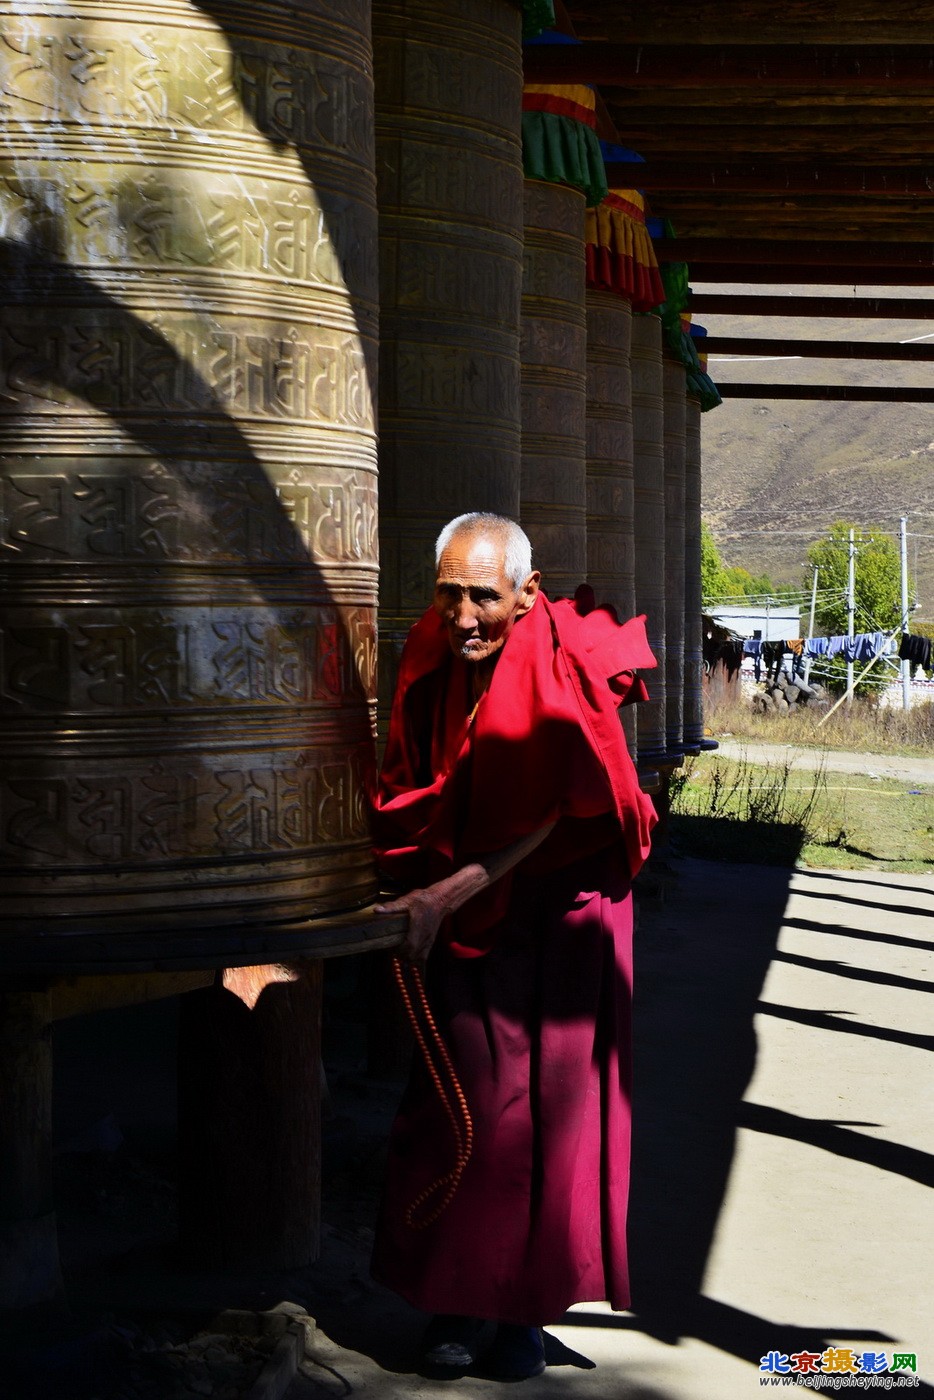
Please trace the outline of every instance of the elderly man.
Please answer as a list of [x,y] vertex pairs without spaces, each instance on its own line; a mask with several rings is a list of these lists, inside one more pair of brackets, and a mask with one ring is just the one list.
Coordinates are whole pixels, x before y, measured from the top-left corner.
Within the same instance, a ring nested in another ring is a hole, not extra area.
[[493,1322],[498,1325],[483,1366],[496,1377],[516,1379],[538,1374],[545,1367],[541,1328],[575,1302],[608,1299],[615,1309],[629,1306],[626,1236],[630,1125],[631,881],[647,853],[654,812],[638,786],[616,709],[646,694],[634,671],[655,665],[640,618],[620,626],[609,609],[594,609],[582,589],[576,601],[549,601],[531,564],[530,543],[517,524],[501,517],[471,513],[451,521],[438,538],[434,604],[410,632],[400,669],[375,818],[380,868],[409,892],[382,909],[410,915],[403,956],[427,967],[428,1000],[473,1120],[473,1150],[441,1211],[416,1208],[451,1178],[455,1150],[449,1113],[418,1058],[391,1136],[387,1185],[374,1252],[374,1276],[435,1317],[425,1336],[423,1360],[436,1374],[457,1376],[476,1359]]

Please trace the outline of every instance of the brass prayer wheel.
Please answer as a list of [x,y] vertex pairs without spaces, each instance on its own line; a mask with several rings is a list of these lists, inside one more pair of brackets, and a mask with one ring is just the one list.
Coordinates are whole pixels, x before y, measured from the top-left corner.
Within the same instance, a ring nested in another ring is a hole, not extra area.
[[666,742],[669,754],[682,754],[683,748],[684,696],[685,584],[685,428],[686,378],[683,364],[665,357],[663,363],[665,507],[666,671]]
[[632,314],[629,301],[614,293],[588,290],[586,296],[587,333],[586,468],[587,502],[587,576],[594,589],[597,602],[613,604],[622,620],[633,615],[635,602],[633,527],[633,446],[631,352]]
[[701,492],[702,470],[701,447],[701,412],[699,400],[688,394],[685,411],[685,627],[684,650],[684,744],[687,752],[699,752],[704,736],[703,695],[701,548]]
[[542,570],[544,586],[552,597],[571,596],[587,571],[586,427],[586,317],[585,310],[584,195],[574,188],[542,181],[525,180],[525,260],[522,289],[521,350],[522,454],[521,521],[533,544],[533,562]]
[[521,13],[509,0],[467,0],[454,8],[437,0],[373,0],[380,275],[380,532],[382,572],[380,610],[380,709],[388,715],[397,661],[406,633],[431,600],[434,581],[434,541],[445,522],[461,513],[478,509],[518,517],[520,472],[519,315],[522,270]]
[[640,764],[664,763],[668,755],[666,733],[665,476],[663,374],[660,319],[653,315],[634,315],[631,348],[633,446],[635,569],[636,612],[646,614],[647,639],[659,665],[644,675],[650,699],[638,708],[638,751]]
[[0,193],[4,229],[0,441],[3,462],[2,587],[2,917],[8,929],[64,932],[230,925],[322,913],[366,903],[376,889],[366,814],[371,769],[377,563],[374,382],[377,319],[376,218],[369,11],[362,0],[336,7],[310,0],[298,8],[168,1],[150,12],[109,14],[78,0],[64,12],[26,0],[7,21],[0,61],[8,131]]
[[[610,603],[623,621],[635,614],[633,511],[633,450],[631,354],[632,314],[630,302],[616,293],[587,289],[586,296],[587,352],[586,410],[587,576],[598,604]],[[631,754],[635,757],[637,707],[629,706],[620,710]]]

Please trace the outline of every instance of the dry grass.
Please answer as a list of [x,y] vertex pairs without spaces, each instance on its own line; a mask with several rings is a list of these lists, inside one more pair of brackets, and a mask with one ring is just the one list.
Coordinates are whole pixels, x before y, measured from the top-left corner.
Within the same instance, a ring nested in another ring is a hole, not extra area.
[[669,791],[674,832],[693,853],[715,858],[759,861],[763,863],[793,864],[806,845],[831,839],[826,822],[826,777],[822,767],[810,773],[793,772],[790,758],[775,764],[755,764],[742,757],[739,761],[712,755],[688,760],[683,768],[673,773]]
[[867,781],[866,775],[793,770],[789,762],[759,765],[744,758],[735,760],[712,754],[691,760],[672,778],[672,836],[685,853],[720,859],[852,868],[873,866],[894,870],[931,872],[934,863],[934,791],[896,780]]
[[849,706],[843,705],[818,728],[825,711],[803,707],[786,714],[759,714],[745,701],[724,702],[709,708],[705,715],[706,729],[715,737],[726,735],[764,742],[846,750],[855,752],[910,755],[928,757],[934,755],[934,703],[918,705],[907,711],[879,707],[869,700],[857,697]]

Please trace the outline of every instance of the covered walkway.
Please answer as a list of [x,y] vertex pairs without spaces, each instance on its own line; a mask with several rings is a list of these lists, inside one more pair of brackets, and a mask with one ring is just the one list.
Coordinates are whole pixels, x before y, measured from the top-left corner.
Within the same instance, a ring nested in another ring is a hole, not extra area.
[[[526,1391],[601,1400],[735,1400],[760,1393],[758,1362],[765,1353],[840,1350],[916,1353],[919,1373],[934,1378],[929,1220],[932,1172],[931,953],[934,942],[934,877],[794,870],[682,860],[669,902],[644,916],[639,931],[637,1050],[638,1092],[632,1230],[637,1312],[612,1316],[601,1306],[583,1305],[550,1331],[552,1364]],[[413,1377],[406,1368],[422,1320],[364,1281],[364,1251],[333,1235],[325,1253],[333,1263],[329,1289],[308,1304],[337,1345],[324,1345],[320,1356],[356,1389],[380,1397],[500,1395],[502,1387],[472,1377],[443,1385]],[[311,1363],[288,1395],[298,1400],[338,1383]],[[910,1394],[934,1394],[924,1382]]]

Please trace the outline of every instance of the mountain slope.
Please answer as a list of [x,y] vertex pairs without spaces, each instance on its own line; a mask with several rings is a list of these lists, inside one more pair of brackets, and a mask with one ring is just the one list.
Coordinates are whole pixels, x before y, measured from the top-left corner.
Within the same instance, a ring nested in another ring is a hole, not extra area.
[[[806,548],[835,520],[848,519],[859,525],[878,525],[897,535],[899,516],[908,515],[909,569],[916,580],[922,618],[934,620],[934,537],[934,505],[934,406],[762,399],[731,399],[702,418],[704,512],[726,563],[770,573],[777,581],[800,580]],[[920,387],[934,385],[934,364],[806,359],[711,358],[709,369],[715,382],[882,384]],[[792,339],[819,339],[899,342],[916,339],[934,340],[934,321],[911,320],[758,318],[719,315],[702,318],[710,334]],[[843,290],[802,287],[698,287],[694,289],[749,293],[844,296]],[[866,289],[864,294],[926,297],[925,289]]]

